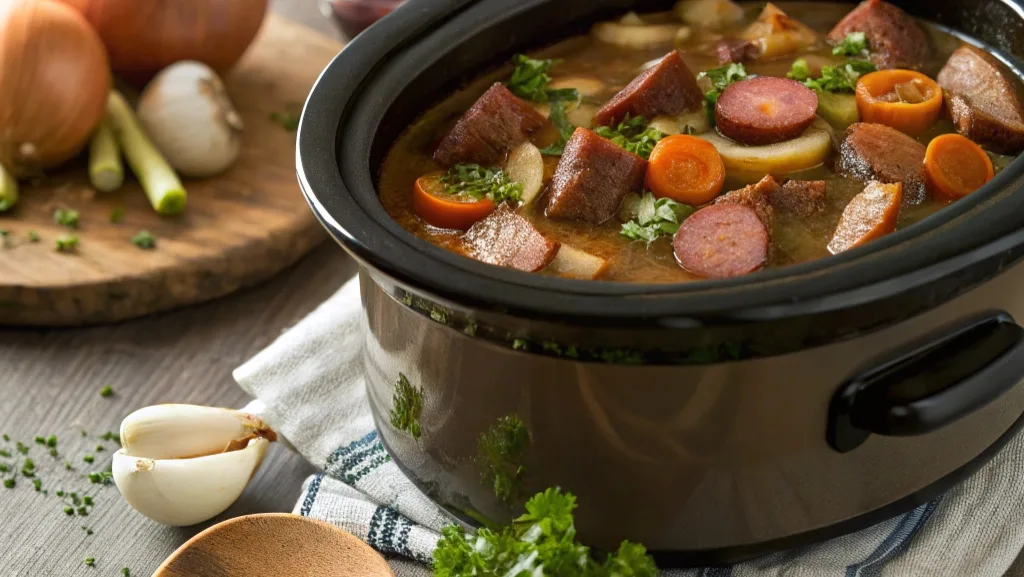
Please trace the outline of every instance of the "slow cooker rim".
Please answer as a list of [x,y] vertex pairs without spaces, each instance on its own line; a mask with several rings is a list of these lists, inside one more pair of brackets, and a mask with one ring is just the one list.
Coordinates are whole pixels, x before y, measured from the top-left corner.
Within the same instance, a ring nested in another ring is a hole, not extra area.
[[[887,281],[937,261],[936,255],[956,256],[998,238],[1018,225],[1017,211],[1007,209],[1011,202],[1021,203],[1024,191],[1016,190],[985,207],[978,207],[1000,194],[1024,174],[1024,156],[1018,158],[982,190],[931,217],[869,245],[843,254],[729,280],[663,284],[581,281],[535,275],[489,266],[441,249],[409,233],[395,223],[380,204],[368,170],[358,168],[372,141],[372,134],[383,115],[368,118],[360,104],[369,98],[366,91],[384,66],[431,34],[452,30],[451,21],[467,9],[482,6],[508,14],[508,6],[498,1],[452,0],[430,4],[407,4],[354,40],[322,73],[308,98],[300,123],[296,151],[299,182],[317,217],[345,248],[367,263],[401,281],[452,300],[549,318],[553,315],[646,318],[696,314],[729,315],[737,310],[770,307],[782,315],[787,304],[801,303],[870,286],[894,288]],[[371,138],[345,138],[346,147],[341,156],[336,153],[341,131],[362,126]],[[934,233],[952,221],[970,215],[968,219],[936,239]],[[523,11],[550,0],[528,0],[516,6]],[[999,54],[1023,78],[1022,68],[1013,58]],[[995,0],[1014,8],[1012,0]]]

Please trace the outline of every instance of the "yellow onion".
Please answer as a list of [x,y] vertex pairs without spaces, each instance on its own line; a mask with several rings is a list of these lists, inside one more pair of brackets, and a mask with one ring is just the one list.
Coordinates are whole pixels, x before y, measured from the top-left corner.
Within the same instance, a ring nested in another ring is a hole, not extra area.
[[0,5],[0,161],[16,178],[58,165],[76,155],[87,143],[91,134],[104,117],[111,80],[108,58],[100,38],[80,14],[62,4],[48,0],[4,0]]
[[225,72],[239,60],[258,32],[267,8],[267,0],[59,0],[80,11],[99,33],[108,50],[114,72],[135,83],[143,83],[167,66],[182,60],[194,60],[204,63],[220,73]]

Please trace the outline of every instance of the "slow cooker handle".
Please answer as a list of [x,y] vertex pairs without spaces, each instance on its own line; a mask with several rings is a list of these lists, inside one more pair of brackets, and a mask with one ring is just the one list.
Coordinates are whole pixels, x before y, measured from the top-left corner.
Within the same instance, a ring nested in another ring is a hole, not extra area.
[[830,404],[827,441],[838,452],[849,452],[861,445],[872,434],[888,436],[908,436],[925,434],[950,424],[989,403],[1024,379],[1024,331],[1006,311],[990,311],[960,321],[904,348],[898,353],[874,363],[845,382],[834,396]]

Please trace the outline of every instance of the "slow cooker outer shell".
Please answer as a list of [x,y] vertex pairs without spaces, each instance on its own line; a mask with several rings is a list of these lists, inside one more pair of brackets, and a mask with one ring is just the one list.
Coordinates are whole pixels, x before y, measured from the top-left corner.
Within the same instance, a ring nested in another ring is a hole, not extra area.
[[[1024,297],[1014,288],[1024,281],[1024,265],[1017,265],[994,280],[921,316],[863,337],[794,354],[748,361],[689,367],[631,367],[581,363],[509,350],[471,337],[413,311],[394,298],[394,280],[365,267],[359,275],[369,328],[365,361],[370,404],[383,439],[393,457],[423,490],[462,519],[475,510],[490,519],[506,520],[521,507],[521,501],[501,502],[483,479],[477,438],[503,416],[515,415],[526,424],[532,440],[520,463],[527,469],[517,493],[525,497],[551,486],[560,486],[579,496],[578,526],[583,541],[612,549],[623,539],[637,540],[655,551],[682,553],[687,560],[731,559],[730,552],[844,523],[904,499],[906,509],[916,504],[911,498],[976,458],[1012,427],[1024,410],[1024,386],[1020,383],[998,400],[951,425],[926,435],[899,438],[874,436],[854,451],[840,455],[825,442],[828,403],[840,385],[867,361],[960,318],[996,307],[1024,319]],[[389,423],[399,373],[423,391],[422,436],[417,440]]]

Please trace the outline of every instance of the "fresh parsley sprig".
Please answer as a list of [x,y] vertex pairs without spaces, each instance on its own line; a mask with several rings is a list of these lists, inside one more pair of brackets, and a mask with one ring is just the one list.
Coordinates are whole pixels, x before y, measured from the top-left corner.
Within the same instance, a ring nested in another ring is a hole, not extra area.
[[466,534],[459,527],[452,525],[442,529],[442,537],[434,554],[434,577],[503,576],[543,575],[551,577],[655,577],[658,569],[642,545],[624,541],[616,552],[601,558],[596,557],[589,548],[576,540],[573,512],[577,505],[574,495],[552,488],[536,495],[526,503],[526,513],[514,521],[513,525],[498,531],[482,528],[474,535]]
[[456,164],[440,179],[449,195],[464,196],[477,200],[487,198],[497,204],[507,201],[519,202],[522,195],[522,184],[512,181],[504,171],[498,168],[488,168],[475,164]]
[[857,56],[866,58],[869,54],[869,47],[865,32],[854,32],[847,35],[843,40],[833,47],[832,54],[839,56]]
[[649,126],[647,120],[642,116],[630,118],[628,116],[614,128],[603,126],[595,129],[596,134],[610,140],[617,145],[648,160],[655,145],[667,135],[659,130]]
[[551,78],[546,72],[561,61],[552,59],[534,59],[522,54],[518,54],[513,57],[515,68],[509,80],[506,84],[510,91],[522,98],[540,103],[559,101],[578,101],[580,97],[578,92],[575,88],[555,89],[550,88]]
[[710,113],[713,115],[714,108],[722,92],[730,85],[736,82],[746,79],[748,75],[743,63],[732,63],[726,66],[701,72],[697,77],[698,82],[706,77],[711,82],[711,87],[709,91],[705,93],[705,103]]
[[787,77],[801,82],[809,88],[824,92],[853,93],[860,77],[876,70],[876,66],[867,60],[852,59],[843,64],[836,66],[822,66],[821,76],[817,78],[811,78],[811,72],[806,59],[797,59],[792,65]]
[[558,156],[563,154],[565,145],[577,127],[567,119],[566,110],[569,103],[562,101],[553,101],[550,105],[549,119],[559,132],[559,140],[551,145],[541,150],[542,154],[550,156]]
[[631,218],[622,225],[620,234],[635,241],[644,241],[649,244],[662,236],[672,236],[677,232],[682,222],[694,212],[693,207],[679,203],[669,198],[656,199],[652,193],[646,192],[640,197],[633,197],[630,205],[624,207],[623,213]]

